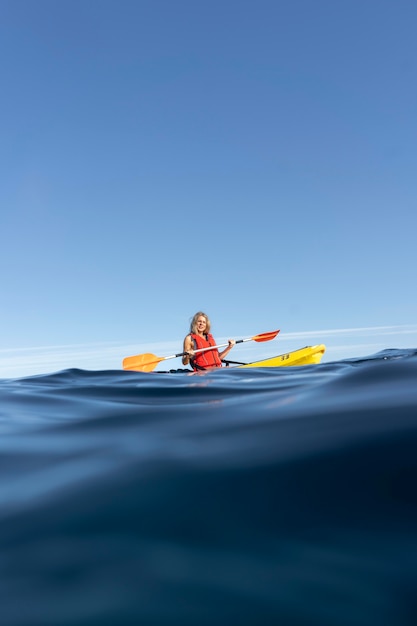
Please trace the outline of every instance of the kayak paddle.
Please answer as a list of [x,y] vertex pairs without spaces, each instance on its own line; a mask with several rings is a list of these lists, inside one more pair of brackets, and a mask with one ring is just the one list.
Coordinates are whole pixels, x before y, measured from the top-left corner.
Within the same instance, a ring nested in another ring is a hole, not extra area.
[[[159,357],[151,353],[146,353],[128,357],[123,359],[123,369],[146,372],[150,372],[154,370],[157,364],[165,360],[171,359],[183,356],[187,353],[184,352],[168,356]],[[248,338],[236,340],[236,344],[251,341],[262,342],[269,341],[275,338],[279,332],[279,330],[274,331],[261,334]],[[228,346],[230,344],[226,343],[196,350],[193,352],[197,353],[220,348]]]

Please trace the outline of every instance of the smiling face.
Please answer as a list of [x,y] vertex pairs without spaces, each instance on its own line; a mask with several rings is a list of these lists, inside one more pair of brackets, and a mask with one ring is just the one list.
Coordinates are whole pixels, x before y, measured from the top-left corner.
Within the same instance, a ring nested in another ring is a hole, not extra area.
[[203,312],[199,311],[199,312],[195,314],[191,322],[190,327],[190,332],[197,334],[202,335],[210,333],[210,325],[211,327],[210,321],[207,315]]
[[200,334],[204,334],[206,331],[207,325],[207,321],[205,317],[201,315],[197,318],[196,325],[197,333]]

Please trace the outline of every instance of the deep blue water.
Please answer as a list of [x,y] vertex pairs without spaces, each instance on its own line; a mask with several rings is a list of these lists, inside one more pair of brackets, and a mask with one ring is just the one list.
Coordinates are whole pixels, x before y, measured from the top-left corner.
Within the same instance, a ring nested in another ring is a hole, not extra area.
[[249,370],[225,369],[204,375],[68,370],[47,375],[0,381],[0,626],[151,625],[410,626],[417,623],[417,350],[388,350],[370,357],[306,367]]

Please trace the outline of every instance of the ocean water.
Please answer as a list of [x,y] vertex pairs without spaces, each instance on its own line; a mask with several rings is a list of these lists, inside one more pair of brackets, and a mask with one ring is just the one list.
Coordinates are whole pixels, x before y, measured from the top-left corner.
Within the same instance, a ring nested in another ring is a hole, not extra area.
[[0,626],[260,625],[301,626],[409,626],[417,624],[417,350],[392,350],[365,357],[306,367],[244,370],[225,369],[201,375],[71,370],[20,379],[0,380]]

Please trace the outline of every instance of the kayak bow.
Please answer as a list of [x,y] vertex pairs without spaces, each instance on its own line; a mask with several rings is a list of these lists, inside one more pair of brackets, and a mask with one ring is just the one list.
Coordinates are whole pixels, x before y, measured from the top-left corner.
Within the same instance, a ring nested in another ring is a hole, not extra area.
[[290,366],[302,366],[320,363],[326,348],[324,344],[319,344],[314,346],[309,346],[290,352],[259,361],[237,366],[239,368],[254,368],[259,367],[263,368],[267,367]]

